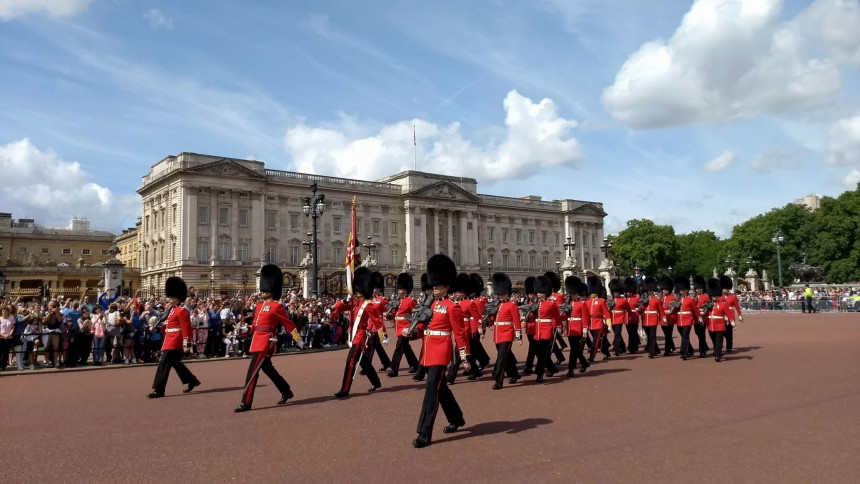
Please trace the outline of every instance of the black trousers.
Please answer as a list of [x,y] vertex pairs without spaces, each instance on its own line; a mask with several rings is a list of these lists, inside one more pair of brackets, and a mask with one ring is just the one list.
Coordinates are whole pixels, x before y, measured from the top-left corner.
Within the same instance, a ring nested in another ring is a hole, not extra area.
[[550,360],[549,363],[552,364],[549,357],[550,351],[551,340],[535,340],[534,344],[536,357],[536,367],[535,372],[538,378],[542,378],[547,368],[547,360]]
[[535,341],[533,335],[527,335],[528,345],[528,350],[524,368],[527,372],[531,372],[534,367],[535,355]]
[[607,334],[604,334],[598,342],[598,336],[601,330],[590,330],[591,335],[594,342],[594,346],[592,350],[590,358],[594,358],[598,349],[605,357],[610,355],[608,339]]
[[707,342],[707,332],[706,327],[702,324],[694,324],[694,329],[698,339],[698,350],[700,354],[705,354],[709,349]]
[[571,370],[576,368],[577,359],[583,367],[587,365],[587,361],[583,353],[583,337],[579,335],[577,336],[569,336],[568,339],[569,345],[571,349],[571,358],[569,364],[569,369]]
[[373,386],[378,387],[382,386],[378,375],[371,362],[370,355],[365,355],[363,345],[354,344],[348,351],[342,386],[340,391],[344,393],[349,393],[351,388],[352,383],[359,366],[367,377]]
[[678,329],[681,336],[681,354],[684,355],[688,355],[688,356],[692,354],[692,347],[690,341],[690,334],[691,326],[679,326]]
[[728,323],[726,326],[725,336],[726,350],[730,352],[733,348],[733,332],[734,328]]
[[656,356],[659,353],[659,349],[657,345],[657,326],[653,326],[644,328],[647,335],[647,350],[650,357]]
[[714,358],[722,358],[722,348],[724,336],[724,332],[712,332],[708,331],[714,348]]
[[[665,355],[668,356],[677,349],[674,343],[674,333],[675,325],[668,325],[662,326],[662,331],[664,335]],[[659,354],[659,345],[656,350]]]
[[556,338],[556,342],[560,347],[562,350],[567,348],[568,347],[567,343],[561,333],[557,333]]
[[405,356],[409,367],[414,368],[418,366],[418,359],[411,347],[410,342],[410,338],[400,335],[397,339],[395,349],[392,356],[390,369],[396,375],[399,371],[400,363],[403,356]]
[[623,339],[623,333],[624,325],[620,324],[616,324],[612,326],[613,334],[614,332],[613,347],[613,351],[616,355],[620,355],[626,351],[626,347],[625,343]]
[[163,351],[152,386],[153,390],[160,395],[164,395],[171,368],[175,370],[182,384],[187,384],[199,381],[182,362],[183,354],[183,350],[169,350]]
[[432,366],[427,368],[427,381],[425,389],[425,393],[417,429],[419,436],[431,439],[436,416],[440,405],[446,418],[450,424],[461,425],[465,424],[463,413],[450,389],[447,384],[445,377],[446,366]]
[[470,346],[471,354],[474,355],[474,360],[482,367],[488,366],[491,360],[482,343],[481,337],[480,333],[474,333],[470,339]]
[[[260,371],[266,374],[275,385],[282,395],[287,395],[290,390],[290,386],[287,382],[278,372],[271,363],[271,357],[267,356],[267,352],[250,353],[252,356],[246,378],[246,388],[243,394],[242,402],[251,407],[254,396]],[[256,372],[258,364],[261,368]]]
[[630,353],[637,353],[641,342],[638,333],[639,323],[631,323],[626,325],[628,337],[628,349]]
[[378,354],[381,367],[386,368],[391,368],[391,361],[384,349],[379,337],[378,333],[374,332],[369,335],[370,339],[369,352],[366,354],[371,365],[373,356],[374,353]]
[[85,333],[77,334],[78,352],[78,356],[79,364],[84,365],[86,364],[89,358],[91,352],[93,340],[93,336]]
[[493,371],[493,378],[498,384],[502,384],[505,376],[509,378],[519,378],[519,373],[517,367],[517,361],[515,356],[512,351],[512,342],[502,343],[496,345],[497,351],[497,357]]
[[564,362],[566,358],[564,356],[562,347],[558,343],[558,337],[561,337],[557,334],[555,334],[552,343],[550,347],[552,353],[556,358],[559,363]]

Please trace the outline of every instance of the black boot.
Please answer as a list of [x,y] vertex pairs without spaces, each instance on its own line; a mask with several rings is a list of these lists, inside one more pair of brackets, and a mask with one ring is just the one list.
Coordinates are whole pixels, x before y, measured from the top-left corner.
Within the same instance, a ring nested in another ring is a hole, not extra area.
[[234,409],[234,413],[239,413],[251,410],[251,406],[244,403],[241,403],[239,406]]
[[277,405],[285,405],[289,399],[293,398],[294,396],[293,392],[289,389],[286,394],[282,394],[282,398],[278,401]]

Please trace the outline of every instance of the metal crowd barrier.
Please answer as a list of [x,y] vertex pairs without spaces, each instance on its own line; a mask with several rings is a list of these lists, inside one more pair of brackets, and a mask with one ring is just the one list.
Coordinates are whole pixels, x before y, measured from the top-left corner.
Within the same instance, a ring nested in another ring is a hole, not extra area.
[[739,301],[742,311],[747,312],[763,312],[774,311],[797,312],[810,311],[808,305],[812,306],[816,312],[841,312],[854,311],[853,307],[843,304],[841,298],[820,298],[813,300],[809,303],[803,300],[768,299],[740,297]]

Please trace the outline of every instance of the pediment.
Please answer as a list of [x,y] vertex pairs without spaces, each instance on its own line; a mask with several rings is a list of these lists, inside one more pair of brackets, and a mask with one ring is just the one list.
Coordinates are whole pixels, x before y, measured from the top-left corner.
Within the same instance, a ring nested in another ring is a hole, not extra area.
[[572,213],[580,215],[585,215],[601,217],[605,217],[607,214],[606,212],[594,205],[586,202],[572,210]]
[[265,179],[264,176],[230,159],[222,159],[187,169],[191,173],[206,174],[235,177],[247,177],[261,179]]
[[448,181],[442,181],[426,186],[408,193],[406,198],[429,198],[448,201],[459,201],[478,202],[478,197]]

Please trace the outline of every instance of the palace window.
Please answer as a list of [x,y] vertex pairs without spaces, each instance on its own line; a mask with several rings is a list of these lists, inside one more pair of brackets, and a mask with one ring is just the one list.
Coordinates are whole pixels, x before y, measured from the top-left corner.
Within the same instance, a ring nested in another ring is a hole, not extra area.
[[508,237],[508,230],[507,228],[503,228],[502,231],[502,241],[503,243],[507,243]]
[[202,240],[198,240],[197,247],[197,261],[205,261],[209,260],[209,246],[208,241]]
[[298,229],[298,214],[290,214],[290,227],[293,231],[294,230]]
[[516,264],[515,268],[518,269],[522,269],[522,255],[520,254],[516,254],[515,259],[516,257]]
[[41,248],[41,253],[42,255],[46,255],[49,254],[49,248],[45,247]]
[[266,223],[267,229],[275,229],[276,221],[276,213],[274,212],[268,211],[270,212],[266,212]]
[[82,249],[81,255],[87,256],[91,255],[91,249]]
[[333,229],[334,233],[340,233],[341,231],[341,226],[342,218],[340,217],[333,217]]
[[541,233],[542,239],[542,244],[545,245],[546,245],[548,241],[547,237],[547,233],[546,231],[542,231]]
[[299,250],[297,246],[293,246],[291,247],[290,248],[290,257],[289,259],[290,265],[294,265],[292,266],[298,265],[299,259]]
[[392,221],[390,225],[390,236],[394,238],[398,237],[398,225],[396,221]]
[[225,261],[230,259],[230,246],[229,242],[225,241],[221,241],[219,244],[218,256],[220,261]]
[[549,256],[545,255],[543,256],[542,257],[543,269],[547,269],[548,267],[548,257]]
[[248,250],[249,248],[248,243],[244,242],[239,244],[238,250],[238,254],[239,260],[243,262],[247,262],[248,260]]
[[72,249],[70,248],[63,248],[62,251],[62,255],[71,255],[72,253]]
[[276,245],[272,244],[268,244],[266,248],[266,262],[270,263],[274,263],[276,258]]
[[379,235],[380,225],[380,221],[378,220],[372,220],[372,235],[377,236]]
[[335,265],[345,262],[345,260],[343,256],[342,249],[339,247],[335,247],[333,250],[333,256],[334,260],[333,261]]
[[488,241],[490,242],[494,242],[494,231],[495,233],[494,227],[489,227],[488,230]]
[[502,254],[502,269],[506,270],[509,268],[508,265],[508,261],[509,257],[508,254]]
[[247,227],[248,225],[248,210],[246,209],[241,209],[239,212],[239,226],[242,227]]
[[534,244],[535,240],[535,232],[532,230],[530,230],[529,233],[529,242],[530,244]]
[[18,250],[18,254],[22,255],[26,255],[27,253],[27,247],[19,247]]
[[536,256],[532,254],[533,255],[529,255],[529,268],[531,269],[535,269],[536,267]]
[[391,252],[391,262],[392,266],[397,267],[398,265],[398,250],[394,247]]
[[516,229],[515,232],[515,239],[516,243],[521,243],[522,241],[522,236],[521,229]]
[[229,209],[226,207],[220,207],[219,210],[219,225],[226,225],[228,224],[229,216]]

